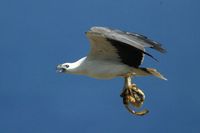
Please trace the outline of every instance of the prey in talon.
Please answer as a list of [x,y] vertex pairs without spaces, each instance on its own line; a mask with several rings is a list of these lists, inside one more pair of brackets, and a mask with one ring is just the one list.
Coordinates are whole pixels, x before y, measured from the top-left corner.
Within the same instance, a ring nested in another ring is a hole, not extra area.
[[125,77],[125,81],[123,91],[120,96],[123,98],[123,103],[128,111],[133,114],[136,115],[142,116],[143,115],[147,114],[149,111],[147,109],[137,112],[130,108],[131,104],[133,107],[140,108],[143,104],[145,99],[145,95],[143,91],[136,86],[136,84],[132,84],[131,81],[131,77]]
[[[159,78],[163,80],[167,79],[155,69],[151,68],[139,67],[143,62],[145,55],[157,61],[159,61],[155,57],[146,51],[145,48],[150,48],[155,50],[161,53],[165,53],[166,51],[159,42],[157,42],[143,35],[136,33],[123,31],[116,29],[104,27],[98,27],[96,26],[91,28],[85,33],[90,43],[90,52],[84,57],[74,62],[70,63],[63,63],[57,66],[57,70],[59,73],[72,74],[83,75],[98,79],[102,79],[125,78],[125,84],[121,95],[123,99],[124,104],[128,111],[136,115],[143,115],[149,112],[147,110],[143,110],[139,112],[134,111],[131,107],[135,107],[139,108],[143,105],[145,98],[144,92],[135,85],[131,83],[131,76],[137,77],[138,76],[154,76]],[[81,47],[84,45],[77,45],[77,47]]]

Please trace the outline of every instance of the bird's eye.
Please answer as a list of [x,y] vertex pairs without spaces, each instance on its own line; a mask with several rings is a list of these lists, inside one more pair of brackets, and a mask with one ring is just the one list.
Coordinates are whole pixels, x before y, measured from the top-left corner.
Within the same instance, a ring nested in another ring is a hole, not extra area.
[[70,67],[68,66],[70,65],[65,65],[66,68]]

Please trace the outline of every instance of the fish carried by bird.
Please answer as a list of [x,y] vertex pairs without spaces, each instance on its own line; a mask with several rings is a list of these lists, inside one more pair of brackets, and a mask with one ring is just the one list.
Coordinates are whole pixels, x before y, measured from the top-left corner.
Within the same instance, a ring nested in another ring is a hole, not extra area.
[[120,77],[124,78],[125,82],[124,83],[124,87],[121,96],[123,98],[123,102],[128,111],[133,114],[141,116],[147,114],[149,111],[146,109],[139,112],[134,111],[129,105],[133,105],[135,107],[140,108],[144,102],[145,98],[144,92],[135,85],[137,84],[132,84],[131,79],[132,77],[141,76],[154,76],[164,80],[168,80],[156,70],[157,69],[140,67],[143,62],[145,54],[146,55],[157,61],[157,59],[147,52],[146,53],[145,48],[151,48],[161,53],[165,53],[166,51],[161,45],[161,44],[157,42],[152,40],[147,37],[140,34],[121,31],[122,30],[113,29],[105,27],[93,27],[85,33],[90,42],[91,49],[87,56],[82,58],[77,61],[73,63],[64,63],[57,66],[57,71],[61,73],[72,74],[76,74],[83,75],[98,79],[111,79],[115,78]]

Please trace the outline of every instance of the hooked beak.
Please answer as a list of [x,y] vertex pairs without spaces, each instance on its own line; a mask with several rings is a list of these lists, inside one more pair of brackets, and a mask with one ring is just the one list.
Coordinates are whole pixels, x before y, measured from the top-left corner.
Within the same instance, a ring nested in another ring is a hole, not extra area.
[[57,65],[56,70],[56,72],[62,73],[65,72],[65,68],[63,68],[62,64],[58,64],[60,65]]

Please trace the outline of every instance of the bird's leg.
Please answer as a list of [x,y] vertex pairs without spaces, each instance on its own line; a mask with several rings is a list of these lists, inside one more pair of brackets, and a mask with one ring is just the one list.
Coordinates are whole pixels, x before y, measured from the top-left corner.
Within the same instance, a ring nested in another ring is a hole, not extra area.
[[[125,77],[125,80],[123,90],[120,96],[123,97],[126,95],[128,95],[129,91],[132,87],[131,81],[131,77],[130,76],[126,76],[128,77]],[[134,85],[134,84],[133,83],[133,85]]]
[[125,76],[125,81],[123,91],[120,96],[123,98],[123,102],[128,111],[132,113],[132,114],[139,115],[144,115],[149,112],[149,111],[145,109],[145,110],[138,112],[136,112],[129,107],[129,104],[133,105],[133,106],[138,108],[141,107],[145,99],[145,96],[142,90],[138,88],[137,88],[136,84],[132,84],[131,81],[131,76],[127,76],[126,78]]

